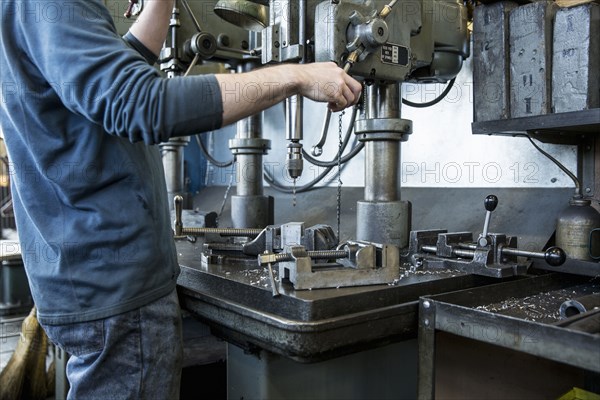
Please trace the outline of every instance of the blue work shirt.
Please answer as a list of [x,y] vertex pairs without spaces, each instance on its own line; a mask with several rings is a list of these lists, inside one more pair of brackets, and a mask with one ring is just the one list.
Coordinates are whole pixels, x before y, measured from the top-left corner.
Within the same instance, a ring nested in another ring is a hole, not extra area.
[[111,17],[103,2],[95,0],[60,2],[7,0],[2,2],[0,49],[1,90],[0,95],[0,121],[11,164],[11,179],[15,216],[24,261],[40,322],[51,325],[89,321],[127,312],[160,298],[174,289],[179,269],[172,235],[162,163],[156,144],[171,138],[220,128],[222,121],[221,95],[215,76],[200,76],[166,79],[141,56],[149,51],[129,35],[129,43],[118,35]]

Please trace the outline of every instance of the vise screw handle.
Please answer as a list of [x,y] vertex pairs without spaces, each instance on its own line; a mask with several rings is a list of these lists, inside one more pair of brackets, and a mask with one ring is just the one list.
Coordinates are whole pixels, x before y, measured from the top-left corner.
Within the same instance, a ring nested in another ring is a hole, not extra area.
[[478,237],[478,245],[485,248],[489,243],[488,232],[489,234],[489,226],[491,218],[492,213],[496,208],[498,204],[498,197],[494,195],[488,195],[484,201],[484,206],[486,210],[486,213],[483,230],[482,234]]

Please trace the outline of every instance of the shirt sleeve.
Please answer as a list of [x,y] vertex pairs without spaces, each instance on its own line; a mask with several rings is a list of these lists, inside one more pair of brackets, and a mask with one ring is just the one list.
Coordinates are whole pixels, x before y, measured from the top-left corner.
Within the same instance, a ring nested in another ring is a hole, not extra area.
[[109,12],[100,0],[63,2],[60,19],[38,18],[33,24],[24,13],[17,23],[23,40],[22,48],[41,78],[35,85],[50,85],[60,98],[65,107],[102,126],[107,133],[127,138],[133,142],[143,141],[148,144],[155,144],[166,141],[171,137],[189,135],[220,128],[222,124],[222,108],[221,91],[214,75],[205,75],[168,79],[161,76],[139,52],[129,47],[117,33]]
[[152,65],[156,63],[159,58],[151,51],[141,42],[129,31],[122,37],[126,44],[127,44],[145,58],[148,64]]

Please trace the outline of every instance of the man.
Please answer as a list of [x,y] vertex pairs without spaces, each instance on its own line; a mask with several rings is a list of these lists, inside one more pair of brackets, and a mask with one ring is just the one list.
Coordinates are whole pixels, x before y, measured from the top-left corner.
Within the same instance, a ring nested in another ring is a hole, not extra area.
[[[162,164],[155,145],[172,137],[216,129],[258,112],[296,93],[327,103],[334,112],[356,103],[361,85],[332,63],[300,65],[283,65],[247,73],[163,79],[152,66],[166,35],[173,0],[146,0],[143,13],[124,39],[118,36],[109,13],[100,0],[60,2],[4,0],[2,4],[0,67],[2,72],[1,123],[13,169],[12,191],[22,252],[39,318],[49,337],[71,355],[66,371],[71,385],[69,398],[177,398],[181,364],[181,323],[175,288],[179,270],[171,232]],[[252,87],[259,96],[251,100],[234,92]]]

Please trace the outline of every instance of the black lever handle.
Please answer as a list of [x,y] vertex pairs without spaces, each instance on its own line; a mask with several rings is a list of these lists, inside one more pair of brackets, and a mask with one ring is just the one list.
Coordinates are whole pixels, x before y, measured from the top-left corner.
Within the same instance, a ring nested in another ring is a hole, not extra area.
[[486,215],[482,234],[479,236],[478,241],[479,246],[484,247],[489,244],[488,235],[489,225],[491,218],[491,214],[496,208],[498,204],[498,197],[494,195],[488,195],[484,201],[484,206],[486,210]]
[[498,204],[498,197],[494,195],[489,195],[485,198],[484,202],[484,206],[486,210],[486,211],[493,212],[496,208]]
[[535,252],[505,247],[501,249],[502,255],[509,255],[525,257],[532,258],[544,259],[548,265],[556,267],[562,265],[566,260],[566,254],[563,249],[555,246],[549,248],[544,252]]
[[563,249],[555,246],[547,249],[544,254],[544,258],[548,265],[555,266],[559,266],[563,264],[566,260],[567,256]]

